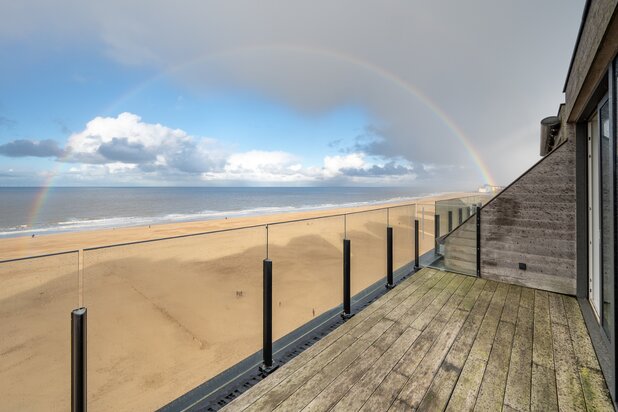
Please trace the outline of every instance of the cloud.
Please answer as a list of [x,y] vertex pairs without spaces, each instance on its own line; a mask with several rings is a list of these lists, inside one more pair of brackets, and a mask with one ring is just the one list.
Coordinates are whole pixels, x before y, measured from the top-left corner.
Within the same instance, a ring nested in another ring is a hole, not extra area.
[[324,159],[324,163],[323,172],[325,177],[333,177],[341,174],[342,169],[361,168],[365,165],[364,157],[364,153],[352,153],[345,156],[326,156]]
[[[88,122],[82,130],[69,136],[65,150],[60,148],[53,140],[32,141],[28,140],[18,140],[0,146],[0,153],[9,156],[30,156],[55,157],[57,161],[66,164],[57,181],[72,184],[174,184],[189,185],[198,183],[236,185],[344,185],[349,184],[378,185],[409,184],[434,175],[430,170],[437,170],[441,167],[414,164],[401,156],[392,158],[354,150],[366,148],[362,135],[346,153],[324,156],[320,164],[306,164],[300,155],[283,151],[252,150],[241,152],[233,152],[213,138],[193,136],[181,129],[176,129],[157,123],[148,123],[136,114],[126,112],[114,117],[97,117]],[[32,178],[40,180],[45,177],[39,174]]]
[[314,180],[314,176],[305,168],[301,164],[295,155],[281,151],[267,151],[254,150],[246,152],[231,154],[227,159],[224,166],[221,169],[202,174],[203,180],[208,181],[249,182],[258,183],[289,183],[306,182]]
[[106,160],[124,163],[143,163],[153,161],[156,159],[156,155],[145,148],[147,147],[140,143],[130,143],[127,138],[112,138],[111,142],[102,143],[97,150],[97,153],[104,157]]
[[415,167],[396,164],[393,160],[383,165],[374,165],[368,168],[345,168],[340,171],[347,176],[379,177],[394,176],[415,175]]
[[[528,143],[521,157],[512,160],[492,143],[505,138],[508,132],[529,125],[537,125],[540,118],[556,112],[583,6],[583,1],[565,4],[559,0],[549,0],[540,4],[531,0],[505,4],[488,0],[432,2],[414,1],[389,3],[387,8],[381,2],[331,1],[292,2],[266,1],[257,3],[248,0],[237,2],[206,2],[190,1],[172,6],[161,2],[145,11],[140,1],[124,8],[120,18],[114,4],[80,6],[77,10],[67,8],[71,21],[80,21],[79,28],[89,24],[101,40],[105,53],[121,63],[153,67],[172,72],[178,82],[196,92],[209,93],[214,90],[242,90],[257,94],[307,114],[324,113],[348,105],[359,107],[368,114],[369,125],[378,130],[382,140],[367,145],[366,153],[387,157],[401,156],[409,161],[463,166],[456,179],[479,182],[483,177],[464,143],[467,138],[504,184],[538,158],[535,133],[527,135]],[[554,15],[561,23],[548,32],[546,28],[546,15]]]
[[[24,0],[18,3],[8,2],[0,11],[0,42],[40,38],[42,43],[85,43],[122,64],[143,66],[170,73],[178,83],[196,93],[208,93],[214,90],[240,90],[254,93],[307,114],[326,113],[342,106],[360,107],[369,117],[368,125],[377,128],[382,139],[367,146],[364,152],[387,158],[400,156],[411,162],[461,166],[457,180],[478,182],[482,178],[462,140],[468,139],[501,183],[507,183],[538,158],[537,132],[528,132],[518,141],[507,141],[511,131],[538,125],[538,120],[556,111],[585,1],[564,2],[560,0],[503,2],[487,0],[429,2],[418,0],[388,2],[328,1],[285,2],[277,0],[220,2],[187,1],[178,3],[110,0],[105,2],[89,2]],[[560,22],[547,31],[547,15]],[[516,158],[509,156],[511,148],[519,151]],[[201,154],[192,164],[199,170]],[[95,162],[95,152],[86,153]],[[142,167],[155,168],[151,162]]]
[[255,150],[230,155],[222,169],[211,171],[202,175],[203,180],[209,182],[221,182],[249,184],[356,184],[392,184],[405,181],[411,182],[418,176],[412,171],[411,166],[395,165],[393,161],[382,164],[376,164],[369,161],[363,153],[352,153],[344,156],[338,155],[324,157],[321,166],[311,166],[303,165],[298,156],[283,151],[259,151]]
[[36,141],[24,139],[19,139],[8,143],[0,145],[0,154],[9,157],[58,157],[63,155],[63,151],[54,140],[44,140]]
[[212,138],[191,135],[181,129],[176,129],[157,123],[148,123],[136,114],[126,112],[114,117],[97,117],[88,122],[82,130],[69,136],[65,149],[61,149],[53,140],[32,141],[18,140],[0,146],[0,153],[9,156],[30,156],[55,157],[57,161],[67,165],[58,181],[86,184],[98,184],[105,182],[116,184],[194,184],[199,182],[221,184],[349,184],[362,183],[367,184],[392,183],[403,178],[412,179],[416,178],[410,163],[402,159],[394,160],[359,152],[324,156],[320,165],[304,164],[302,157],[296,154],[283,151],[252,150],[241,152],[233,152]]
[[180,129],[175,129],[159,124],[145,122],[137,115],[126,112],[114,117],[97,117],[87,123],[85,129],[70,136],[68,140],[66,162],[100,165],[116,163],[137,165],[144,172],[154,173],[179,172],[193,174],[203,173],[221,165],[225,156],[215,140],[204,137],[192,136]]

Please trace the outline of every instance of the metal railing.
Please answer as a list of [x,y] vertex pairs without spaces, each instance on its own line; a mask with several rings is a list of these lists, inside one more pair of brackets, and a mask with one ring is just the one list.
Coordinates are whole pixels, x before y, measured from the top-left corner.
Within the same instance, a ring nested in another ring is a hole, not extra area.
[[[434,233],[434,257],[431,262],[427,262],[427,266],[480,277],[481,269],[481,208],[492,199],[492,195],[478,195],[459,198],[436,201],[434,222],[435,226]],[[457,223],[454,222],[454,216],[457,216]]]
[[[0,380],[11,383],[0,388],[0,397],[8,409],[47,409],[50,404],[60,409],[85,410],[86,405],[99,409],[157,408],[180,396],[257,351],[262,353],[261,371],[268,374],[278,366],[273,356],[273,343],[329,310],[340,307],[342,317],[347,320],[354,315],[354,298],[381,283],[388,288],[395,286],[398,273],[410,273],[421,266],[419,256],[432,250],[435,237],[440,235],[437,203],[411,203],[402,205],[156,239],[95,247],[49,255],[0,261],[0,327],[8,338],[0,341]],[[71,374],[70,388],[63,377]],[[23,317],[33,320],[31,324],[23,324]],[[431,232],[434,215],[436,232]],[[71,351],[65,350],[70,337]]]

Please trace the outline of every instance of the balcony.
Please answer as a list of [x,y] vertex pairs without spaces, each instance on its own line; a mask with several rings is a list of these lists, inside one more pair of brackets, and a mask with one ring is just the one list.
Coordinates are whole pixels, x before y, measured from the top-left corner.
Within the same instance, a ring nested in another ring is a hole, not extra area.
[[227,405],[225,411],[307,410],[362,411],[395,410],[480,410],[484,411],[503,410],[614,410],[577,301],[574,297],[425,268],[407,279],[328,335]]
[[[122,244],[0,261],[0,323],[7,339],[0,340],[0,410],[67,410],[78,398],[92,410],[260,410],[472,410],[610,410],[614,409],[576,298],[479,277],[479,205],[486,201],[475,196],[431,203],[418,203]],[[87,307],[87,334],[71,334],[78,320],[69,316],[76,307]],[[272,356],[281,367],[270,375],[261,374],[258,365],[269,366]],[[434,264],[437,256],[439,269],[427,268],[414,272],[415,263]]]

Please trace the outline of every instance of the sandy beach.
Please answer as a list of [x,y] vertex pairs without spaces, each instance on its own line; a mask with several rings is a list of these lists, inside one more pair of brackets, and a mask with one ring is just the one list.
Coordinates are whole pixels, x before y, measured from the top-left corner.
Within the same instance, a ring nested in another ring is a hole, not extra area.
[[[261,348],[262,261],[266,256],[273,261],[274,339],[279,338],[342,302],[342,239],[346,236],[352,243],[352,294],[357,293],[384,277],[386,269],[386,226],[393,226],[395,270],[413,260],[413,219],[421,221],[420,248],[421,254],[433,248],[433,197],[415,201],[424,205],[394,207],[388,211],[375,205],[361,208],[324,210],[195,222],[5,239],[0,240],[0,256],[2,260],[73,250],[80,252],[0,264],[0,324],[4,333],[0,345],[0,410],[67,410],[70,406],[70,311],[82,305],[88,308],[88,401],[90,410],[151,410],[163,406]],[[256,227],[85,251],[93,247],[234,228]],[[289,223],[277,222],[318,217],[322,218]],[[462,194],[457,193],[438,196],[448,199]],[[346,217],[333,215],[359,211]]]

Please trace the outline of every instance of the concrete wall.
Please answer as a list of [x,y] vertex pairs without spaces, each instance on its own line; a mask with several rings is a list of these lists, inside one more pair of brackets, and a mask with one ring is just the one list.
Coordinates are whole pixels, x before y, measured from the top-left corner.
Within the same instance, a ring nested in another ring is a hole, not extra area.
[[[576,234],[575,215],[576,211],[575,178],[575,152],[574,139],[570,139],[549,154],[484,207],[481,214],[481,277],[572,295],[576,294]],[[519,262],[527,264],[527,271],[518,269]]]

